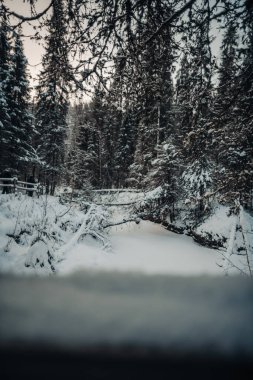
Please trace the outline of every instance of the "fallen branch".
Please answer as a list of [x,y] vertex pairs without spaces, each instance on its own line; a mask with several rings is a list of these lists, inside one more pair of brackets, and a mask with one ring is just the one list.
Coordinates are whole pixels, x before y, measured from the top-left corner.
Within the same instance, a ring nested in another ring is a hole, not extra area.
[[139,224],[141,220],[141,219],[137,217],[138,218],[133,218],[125,220],[124,218],[122,221],[116,223],[112,223],[105,226],[104,225],[104,229],[107,228],[116,226],[124,224],[130,222],[136,222],[134,223]]
[[96,205],[100,205],[109,207],[116,206],[124,206],[133,205],[139,202],[137,201],[133,201],[135,202],[125,203],[95,203]]
[[[240,271],[242,274],[248,277],[248,273],[245,272],[240,268],[232,262],[233,261],[229,259],[226,254],[222,253],[223,252],[219,250],[219,251],[226,261],[230,263],[232,266],[233,267]],[[217,264],[218,266],[222,267],[224,266],[221,266]]]
[[[203,236],[199,234],[195,231],[191,229],[187,235],[191,236],[192,237],[194,241],[203,246],[206,246],[210,248],[214,248],[216,249],[224,247],[224,244],[226,240],[222,241],[221,239],[219,240],[215,240],[210,237],[210,238]],[[210,234],[209,234],[210,236],[212,235]]]

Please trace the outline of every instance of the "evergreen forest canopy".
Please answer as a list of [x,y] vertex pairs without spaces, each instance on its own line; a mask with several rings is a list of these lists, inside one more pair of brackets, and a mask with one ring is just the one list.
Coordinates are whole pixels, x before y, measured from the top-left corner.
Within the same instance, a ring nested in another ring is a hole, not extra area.
[[[48,193],[53,194],[58,184],[70,184],[74,189],[101,188],[139,188],[147,190],[159,188],[161,208],[173,205],[173,212],[186,204],[192,204],[197,218],[202,217],[209,209],[211,200],[253,209],[253,2],[248,0],[52,0],[42,12],[36,13],[36,4],[40,0],[29,0],[31,11],[29,16],[15,13],[1,0],[0,5],[0,170],[3,176],[7,173],[24,178],[34,174],[46,187]],[[27,65],[22,39],[22,24],[35,21],[36,25],[33,38],[44,44],[45,52],[36,90],[35,102],[31,102]],[[214,56],[213,45],[217,33],[222,35],[219,60]],[[72,107],[69,99],[78,93],[79,101]],[[91,102],[85,102],[80,99],[87,93],[91,94]]]

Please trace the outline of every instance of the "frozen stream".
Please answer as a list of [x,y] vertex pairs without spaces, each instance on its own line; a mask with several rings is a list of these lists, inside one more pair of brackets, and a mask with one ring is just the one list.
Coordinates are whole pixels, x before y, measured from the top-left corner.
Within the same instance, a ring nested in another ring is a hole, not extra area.
[[112,252],[101,251],[101,246],[95,245],[94,241],[85,242],[78,245],[68,252],[65,260],[61,262],[58,266],[59,273],[65,274],[82,269],[87,269],[125,271],[136,271],[151,274],[195,275],[207,274],[212,275],[224,274],[223,270],[218,266],[222,264],[222,256],[219,251],[203,247],[197,244],[189,237],[169,232],[159,225],[149,222],[142,221],[139,225],[131,223],[113,229],[111,232]]

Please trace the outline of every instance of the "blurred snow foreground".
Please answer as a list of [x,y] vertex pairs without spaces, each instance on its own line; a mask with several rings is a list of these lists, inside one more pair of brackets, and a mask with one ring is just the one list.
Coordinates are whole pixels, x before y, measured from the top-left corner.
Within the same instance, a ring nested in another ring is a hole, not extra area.
[[[35,378],[74,379],[167,379],[168,375],[173,379],[247,379],[253,377],[253,281],[247,276],[220,276],[229,273],[248,274],[244,256],[233,255],[233,245],[240,246],[241,241],[237,235],[238,218],[228,215],[226,209],[221,207],[197,229],[200,234],[215,234],[219,237],[227,236],[226,246],[219,250],[202,247],[194,242],[190,236],[175,234],[152,222],[140,220],[136,215],[127,215],[128,223],[122,220],[122,214],[118,207],[106,208],[86,202],[63,204],[55,197],[32,198],[21,195],[8,194],[0,197],[0,340],[0,354],[3,364],[0,368],[0,377],[6,379]],[[242,213],[247,231],[253,226],[250,216]],[[250,251],[253,240],[248,239],[247,243]],[[59,276],[47,276],[56,272]]]
[[128,204],[124,193],[116,197],[124,209],[117,207],[107,207],[104,199],[97,197],[97,203],[101,200],[102,206],[88,202],[75,202],[61,203],[57,197],[43,196],[39,198],[33,198],[20,194],[8,194],[0,195],[0,271],[6,273],[30,273],[49,274],[55,272],[62,274],[67,274],[80,269],[86,269],[128,271],[136,271],[152,274],[173,274],[187,275],[210,274],[214,275],[233,273],[250,274],[249,268],[252,264],[252,236],[250,232],[252,228],[253,222],[249,215],[243,214],[245,228],[249,231],[248,235],[244,234],[247,245],[248,256],[233,254],[233,245],[237,250],[241,250],[242,240],[237,233],[237,221],[234,215],[228,216],[226,208],[221,206],[203,223],[196,230],[200,236],[215,235],[218,240],[227,240],[226,244],[218,250],[203,247],[195,243],[191,237],[170,232],[158,224],[140,220],[134,209],[124,208],[125,204],[136,205],[136,199],[142,208],[144,202],[149,204],[157,194],[149,193],[144,200],[140,193],[127,193]]
[[30,378],[47,379],[167,379],[169,374],[172,379],[251,379],[253,372],[253,288],[251,279],[236,276],[227,278],[199,277],[147,276],[143,274],[94,272],[86,271],[62,277],[54,276],[46,278],[3,275],[0,278],[1,295],[0,300],[0,353],[2,361],[0,372],[5,379]]

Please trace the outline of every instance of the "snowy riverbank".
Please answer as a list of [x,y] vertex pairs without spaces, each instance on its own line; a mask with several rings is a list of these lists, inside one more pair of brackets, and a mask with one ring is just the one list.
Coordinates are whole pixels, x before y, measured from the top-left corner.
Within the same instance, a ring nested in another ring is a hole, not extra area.
[[[239,230],[232,234],[236,219],[227,215],[227,209],[222,206],[198,228],[198,234],[213,234],[227,239],[226,245],[218,250],[204,247],[194,242],[191,237],[170,232],[160,225],[147,221],[130,222],[109,228],[104,227],[124,219],[123,211],[118,208],[109,214],[107,208],[93,205],[87,213],[87,207],[76,204],[61,204],[57,197],[49,197],[31,198],[24,195],[9,194],[0,196],[0,273],[31,274],[35,273],[45,275],[52,273],[52,268],[55,273],[65,275],[82,269],[100,271],[141,272],[147,274],[194,275],[212,275],[239,274],[241,269],[246,273],[247,267],[246,256],[243,250],[239,256],[231,248],[233,242],[237,250],[243,245]],[[251,231],[253,223],[251,217],[245,213],[243,222],[246,229],[244,233],[247,238],[248,250],[252,256],[252,246]]]

